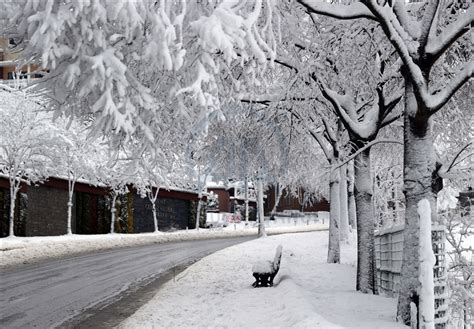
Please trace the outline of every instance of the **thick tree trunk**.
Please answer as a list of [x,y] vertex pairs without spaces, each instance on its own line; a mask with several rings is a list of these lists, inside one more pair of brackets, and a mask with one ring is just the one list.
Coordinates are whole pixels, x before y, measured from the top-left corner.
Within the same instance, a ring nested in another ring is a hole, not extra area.
[[339,186],[340,190],[340,236],[341,240],[347,240],[349,235],[348,199],[347,172],[347,167],[348,166],[344,165],[339,168],[340,170],[340,182]]
[[17,190],[18,190],[15,185],[15,181],[12,182],[10,179],[10,200],[9,229],[9,234],[10,238],[15,236],[14,231],[14,221],[15,205]]
[[354,164],[355,163],[351,162],[348,167],[348,201],[349,223],[353,230],[354,229],[356,228],[356,206],[354,192]]
[[355,159],[355,187],[354,192],[355,196],[357,220],[357,234],[358,254],[357,271],[356,290],[366,293],[377,293],[375,282],[374,235],[374,213],[372,195],[372,184],[370,162],[370,148],[357,155]]
[[[406,209],[405,218],[403,260],[401,278],[401,283],[398,300],[397,317],[406,324],[410,324],[410,302],[414,302],[418,306],[419,299],[418,292],[420,286],[419,279],[419,257],[418,253],[419,247],[420,225],[417,209],[419,201],[426,198],[430,203],[432,211],[432,218],[436,215],[434,204],[435,194],[432,189],[432,175],[435,170],[435,156],[432,138],[431,123],[429,117],[420,115],[417,102],[411,84],[407,79],[405,83],[404,149],[404,189]],[[418,113],[417,117],[413,113]]]
[[330,218],[329,237],[328,254],[327,263],[340,263],[340,242],[339,229],[340,201],[339,197],[340,193],[339,183],[340,175],[339,169],[331,168],[330,187]]
[[258,215],[259,219],[258,232],[258,236],[261,237],[267,236],[266,235],[264,223],[264,215],[263,188],[263,184],[261,179],[257,179],[258,199]]

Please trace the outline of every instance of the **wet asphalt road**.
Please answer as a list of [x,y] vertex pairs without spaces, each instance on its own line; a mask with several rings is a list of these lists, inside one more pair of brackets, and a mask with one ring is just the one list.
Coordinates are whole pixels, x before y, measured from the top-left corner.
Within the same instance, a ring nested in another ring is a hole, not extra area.
[[235,238],[189,241],[158,244],[105,251],[13,268],[0,270],[0,328],[108,328],[117,324],[153,297],[160,285],[188,265],[209,254],[232,245],[251,240],[251,236]]

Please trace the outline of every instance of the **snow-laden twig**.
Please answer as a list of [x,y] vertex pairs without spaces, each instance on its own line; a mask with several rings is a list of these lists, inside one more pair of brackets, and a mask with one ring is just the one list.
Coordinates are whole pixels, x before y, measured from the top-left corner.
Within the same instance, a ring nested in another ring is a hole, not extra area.
[[359,2],[354,2],[348,5],[338,4],[332,4],[316,0],[298,0],[298,2],[304,6],[309,12],[326,15],[330,17],[341,19],[350,19],[365,18],[374,20],[375,17],[370,11],[363,3]]

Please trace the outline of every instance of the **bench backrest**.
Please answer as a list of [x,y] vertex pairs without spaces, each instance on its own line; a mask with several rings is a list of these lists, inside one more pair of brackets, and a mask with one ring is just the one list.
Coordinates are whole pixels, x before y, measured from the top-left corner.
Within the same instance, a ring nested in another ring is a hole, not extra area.
[[278,245],[275,256],[273,264],[273,268],[276,270],[277,269],[279,269],[281,260],[282,252],[282,245]]

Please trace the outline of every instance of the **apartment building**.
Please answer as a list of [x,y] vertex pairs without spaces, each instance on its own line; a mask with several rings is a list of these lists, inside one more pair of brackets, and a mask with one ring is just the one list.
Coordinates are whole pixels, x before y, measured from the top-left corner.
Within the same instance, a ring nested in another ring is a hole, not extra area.
[[18,59],[21,53],[20,51],[13,50],[15,45],[13,39],[1,38],[0,36],[0,84],[8,85],[9,87],[20,88],[27,86],[34,79],[41,77],[42,75],[37,65],[25,65],[21,67],[18,66]]

